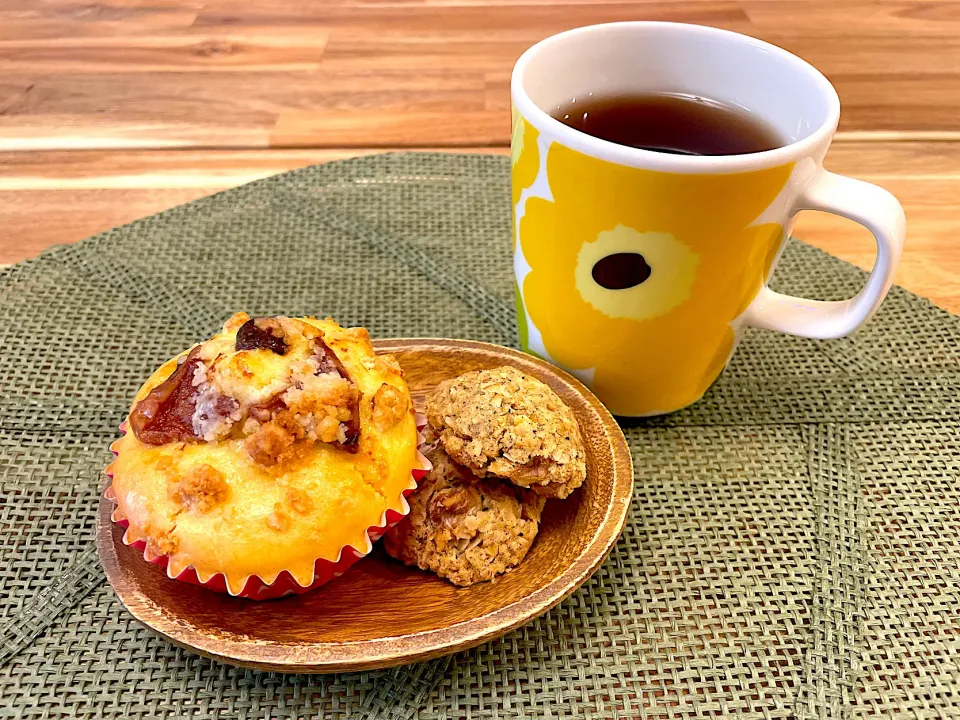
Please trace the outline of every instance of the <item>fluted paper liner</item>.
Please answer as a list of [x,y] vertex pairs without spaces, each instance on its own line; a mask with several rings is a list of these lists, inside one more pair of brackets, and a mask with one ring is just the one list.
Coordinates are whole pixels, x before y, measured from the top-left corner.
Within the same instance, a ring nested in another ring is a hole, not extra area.
[[[129,535],[129,522],[118,506],[111,485],[106,488],[104,496],[115,504],[111,519],[125,529],[123,543],[141,552],[144,560],[162,567],[170,579],[194,584],[233,596],[256,600],[264,600],[304,593],[342,575],[349,567],[372,551],[373,545],[391,528],[411,511],[406,498],[417,488],[418,483],[433,466],[420,450],[425,441],[422,431],[426,424],[426,417],[418,412],[416,419],[418,447],[415,466],[412,470],[409,485],[401,491],[400,512],[388,507],[383,513],[378,524],[367,528],[365,535],[367,540],[366,547],[358,548],[348,545],[342,547],[335,561],[319,558],[315,559],[313,579],[305,585],[301,585],[288,570],[281,571],[272,582],[266,582],[257,575],[250,575],[243,579],[242,589],[237,593],[232,592],[224,572],[214,572],[203,578],[193,565],[188,565],[176,575],[171,573],[168,555],[157,555],[150,551],[145,540],[130,540]],[[126,421],[119,427],[122,433],[126,434]],[[112,479],[109,466],[106,474]],[[113,455],[118,454],[111,444]]]

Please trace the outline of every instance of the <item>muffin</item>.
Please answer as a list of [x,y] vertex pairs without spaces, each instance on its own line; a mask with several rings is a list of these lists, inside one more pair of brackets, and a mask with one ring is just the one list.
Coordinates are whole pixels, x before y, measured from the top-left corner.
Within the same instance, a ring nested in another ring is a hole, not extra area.
[[384,536],[384,547],[389,555],[407,564],[431,571],[457,585],[466,586],[489,580],[515,567],[526,556],[537,534],[545,497],[492,477],[480,478],[453,462],[428,428],[425,452],[433,467],[420,482],[418,488],[410,497],[411,512]]
[[565,498],[583,483],[586,475],[585,451],[578,424],[573,413],[548,386],[510,366],[470,372],[439,384],[426,400],[427,418],[448,456],[480,477],[495,475],[547,497]]
[[253,319],[241,312],[228,320],[219,334],[162,365],[138,392],[124,427],[126,434],[111,446],[117,456],[106,470],[113,479],[108,494],[116,504],[114,519],[127,525],[124,542],[142,547],[146,559],[166,565],[168,576],[197,582],[235,594],[261,598],[303,591],[341,573],[351,563],[368,552],[384,530],[410,511],[405,499],[424,467],[418,451],[418,434],[410,395],[397,362],[390,356],[375,356],[365,328],[344,329],[329,319],[273,317]]

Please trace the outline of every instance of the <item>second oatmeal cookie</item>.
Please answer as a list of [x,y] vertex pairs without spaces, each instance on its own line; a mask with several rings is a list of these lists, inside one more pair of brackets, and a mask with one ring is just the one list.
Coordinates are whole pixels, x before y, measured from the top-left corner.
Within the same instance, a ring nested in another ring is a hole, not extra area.
[[411,512],[383,538],[384,546],[388,554],[404,563],[434,572],[457,585],[466,586],[490,580],[514,567],[526,556],[537,534],[545,498],[496,478],[478,478],[451,460],[428,428],[426,434],[429,445],[423,450],[433,465],[432,470],[419,482],[417,490],[409,497]]
[[456,461],[480,476],[496,475],[548,497],[565,498],[583,483],[586,474],[585,453],[579,428],[574,414],[547,385],[509,366],[470,372],[440,384],[426,399],[426,412],[430,426],[436,431],[446,452]]

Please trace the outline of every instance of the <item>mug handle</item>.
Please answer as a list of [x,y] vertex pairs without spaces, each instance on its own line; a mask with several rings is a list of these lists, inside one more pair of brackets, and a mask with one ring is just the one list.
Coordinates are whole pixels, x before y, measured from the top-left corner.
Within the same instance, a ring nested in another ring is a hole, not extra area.
[[826,211],[852,220],[866,227],[875,237],[877,248],[877,259],[864,287],[854,298],[841,301],[820,301],[779,294],[765,285],[741,317],[747,325],[803,337],[824,339],[841,337],[849,334],[868,321],[878,308],[891,286],[895,270],[901,256],[905,233],[905,216],[901,205],[893,195],[878,186],[821,169],[800,198],[794,213],[807,209]]

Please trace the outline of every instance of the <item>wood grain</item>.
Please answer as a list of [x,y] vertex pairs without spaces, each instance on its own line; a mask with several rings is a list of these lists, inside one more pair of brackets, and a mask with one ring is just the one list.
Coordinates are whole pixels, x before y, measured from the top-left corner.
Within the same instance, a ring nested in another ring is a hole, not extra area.
[[[105,127],[137,140],[140,147],[199,146],[373,146],[387,144],[419,146],[507,145],[508,123],[483,114],[504,108],[510,68],[524,48],[557,31],[598,22],[645,19],[703,23],[748,33],[786,47],[820,67],[836,84],[845,107],[841,130],[960,131],[960,3],[949,0],[809,2],[805,0],[697,0],[693,2],[542,2],[497,0],[396,2],[290,0],[278,4],[260,0],[136,1],[11,0],[0,9],[0,149],[116,147]],[[355,126],[356,131],[345,144],[338,139]],[[474,122],[463,122],[473,111],[481,114]],[[243,128],[241,137],[228,131]]]
[[260,668],[294,672],[328,672],[364,670],[429,659],[478,645],[542,614],[573,592],[602,563],[620,534],[633,494],[632,460],[623,434],[610,414],[578,381],[543,361],[507,348],[458,340],[390,340],[375,343],[378,351],[395,353],[417,402],[442,380],[472,370],[510,364],[550,385],[577,416],[587,448],[587,481],[566,501],[550,500],[546,506],[539,534],[529,554],[515,570],[493,581],[461,589],[429,573],[407,568],[387,557],[379,548],[336,580],[302,596],[258,603],[168,579],[162,570],[122,543],[122,530],[110,520],[112,502],[101,498],[97,545],[108,578],[122,602],[136,618],[172,641],[218,660]]
[[3,40],[0,44],[0,66],[14,72],[72,74],[95,72],[132,74],[190,72],[216,70],[222,72],[311,72],[319,68],[327,38],[322,32],[298,35],[260,32],[251,37],[236,33],[213,35],[191,34],[152,35],[141,37],[117,36]]

